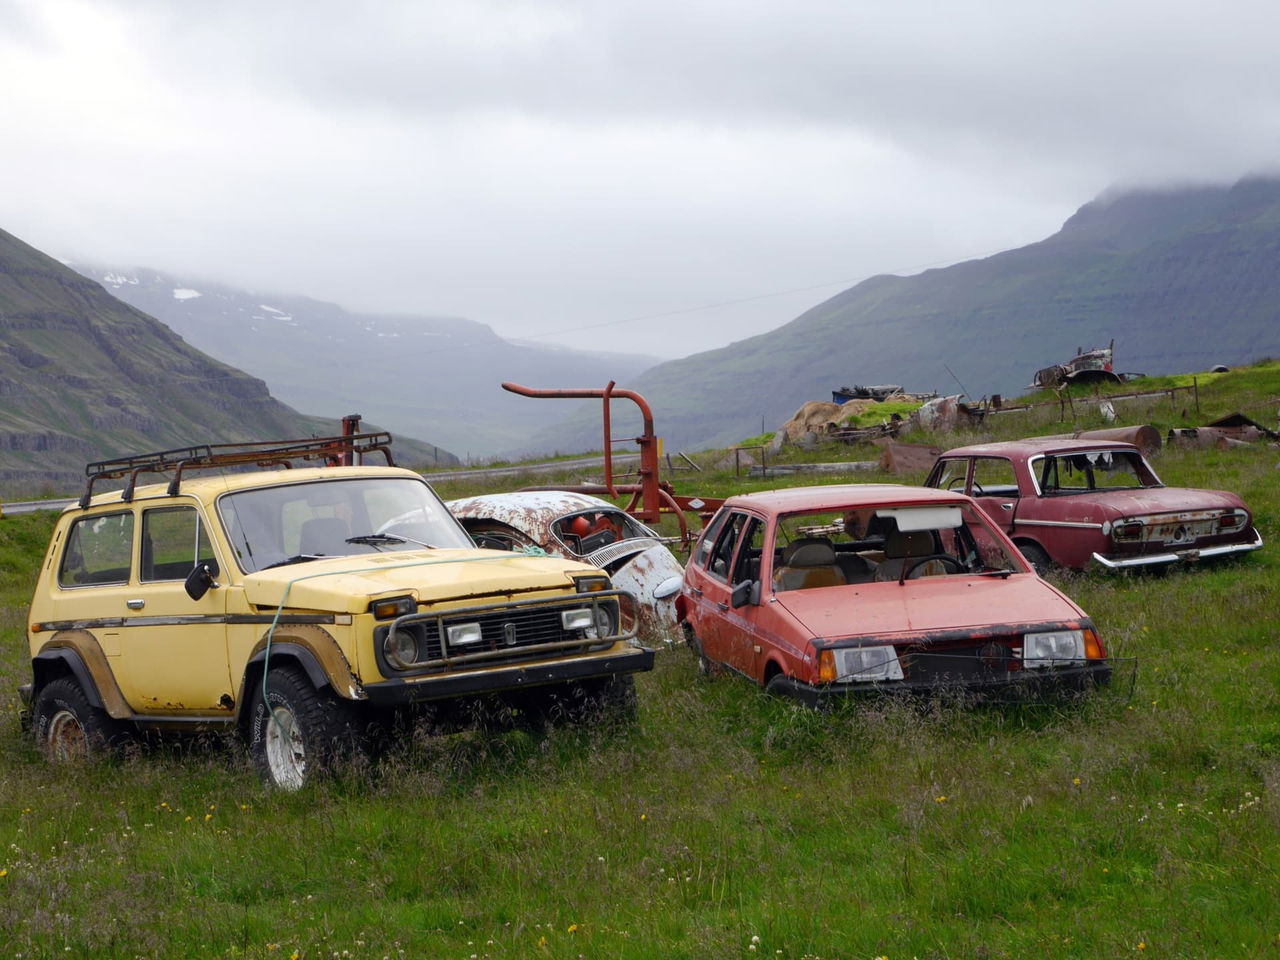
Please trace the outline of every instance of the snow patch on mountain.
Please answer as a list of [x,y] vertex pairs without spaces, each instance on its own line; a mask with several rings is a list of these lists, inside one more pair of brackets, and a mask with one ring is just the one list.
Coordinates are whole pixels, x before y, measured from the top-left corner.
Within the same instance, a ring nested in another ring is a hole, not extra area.
[[202,295],[200,292],[189,288],[176,288],[172,291],[172,295],[175,300],[183,301],[201,297]]

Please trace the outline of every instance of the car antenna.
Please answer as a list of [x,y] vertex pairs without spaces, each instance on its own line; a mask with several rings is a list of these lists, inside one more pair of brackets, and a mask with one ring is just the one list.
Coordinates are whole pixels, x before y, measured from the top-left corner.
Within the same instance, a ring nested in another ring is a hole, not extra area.
[[954,373],[948,365],[944,363],[943,365],[946,370],[961,388],[965,396],[972,397],[972,396],[964,385]]

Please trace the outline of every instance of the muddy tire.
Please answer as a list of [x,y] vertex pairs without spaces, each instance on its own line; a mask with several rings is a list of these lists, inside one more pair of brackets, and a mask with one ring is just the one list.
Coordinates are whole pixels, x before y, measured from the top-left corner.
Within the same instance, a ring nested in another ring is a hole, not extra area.
[[361,753],[363,749],[358,737],[354,710],[327,689],[317,690],[303,671],[293,666],[272,668],[266,677],[265,692],[258,690],[251,717],[250,750],[259,776],[267,786],[288,791],[296,790],[320,776],[331,772],[335,761]]
[[73,677],[60,677],[42,687],[33,702],[32,728],[37,748],[52,762],[74,762],[104,755],[124,737],[123,728],[102,709],[92,706],[79,683]]
[[1043,577],[1053,567],[1053,563],[1048,554],[1040,547],[1033,543],[1019,543],[1017,545],[1024,558],[1033,566],[1038,575]]

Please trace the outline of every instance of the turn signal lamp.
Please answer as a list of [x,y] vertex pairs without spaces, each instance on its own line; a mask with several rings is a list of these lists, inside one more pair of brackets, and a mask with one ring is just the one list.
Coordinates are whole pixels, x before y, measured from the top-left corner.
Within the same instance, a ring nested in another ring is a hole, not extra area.
[[1084,629],[1085,652],[1086,658],[1092,660],[1099,660],[1107,658],[1099,637],[1096,631],[1092,629]]
[[837,673],[834,654],[834,650],[824,649],[819,652],[818,663],[818,681],[821,683],[833,683],[837,678]]
[[578,593],[584,593],[605,591],[610,589],[611,585],[608,577],[594,576],[587,576],[574,578],[575,588]]
[[413,597],[407,596],[373,601],[370,606],[371,611],[376,619],[380,620],[389,619],[413,613],[416,609],[416,603]]

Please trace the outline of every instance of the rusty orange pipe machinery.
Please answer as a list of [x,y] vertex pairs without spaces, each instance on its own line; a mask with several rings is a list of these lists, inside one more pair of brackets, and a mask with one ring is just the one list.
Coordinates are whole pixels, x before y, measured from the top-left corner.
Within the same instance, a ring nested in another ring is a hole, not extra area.
[[[674,513],[680,527],[682,541],[688,546],[691,537],[684,511],[696,511],[704,523],[724,503],[723,499],[676,496],[670,484],[659,480],[659,441],[654,431],[652,410],[643,396],[632,390],[615,388],[615,381],[610,381],[605,388],[536,389],[509,382],[502,382],[503,389],[516,394],[533,398],[603,399],[604,484],[556,488],[585,493],[606,493],[615,499],[629,493],[632,498],[624,510],[643,522],[652,524],[659,522],[663,513]],[[640,436],[622,439],[616,442],[635,442],[639,448],[639,483],[617,484],[613,480],[612,457],[613,444],[610,403],[615,398],[633,401],[640,410],[644,422]]]

